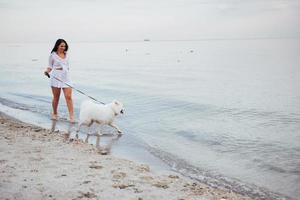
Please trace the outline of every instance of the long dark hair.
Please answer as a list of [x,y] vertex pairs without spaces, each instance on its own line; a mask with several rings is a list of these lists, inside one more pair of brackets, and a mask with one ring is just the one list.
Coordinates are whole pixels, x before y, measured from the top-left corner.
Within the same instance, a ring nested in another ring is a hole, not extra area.
[[58,39],[55,44],[51,52],[51,53],[56,52],[57,52],[58,48],[61,43],[65,43],[66,47],[65,48],[64,54],[65,53],[68,51],[68,46],[67,42],[63,39]]

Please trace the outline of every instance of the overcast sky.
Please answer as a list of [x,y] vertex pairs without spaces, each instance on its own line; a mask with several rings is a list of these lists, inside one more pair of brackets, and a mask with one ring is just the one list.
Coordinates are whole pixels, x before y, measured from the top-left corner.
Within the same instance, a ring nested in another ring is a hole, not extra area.
[[0,0],[0,22],[1,26],[0,37],[0,42],[44,42],[56,40],[58,38],[65,38],[69,41],[97,41],[142,40],[146,38],[153,40],[187,40],[207,38],[237,38],[270,37],[300,37],[300,0],[147,0],[65,0]]

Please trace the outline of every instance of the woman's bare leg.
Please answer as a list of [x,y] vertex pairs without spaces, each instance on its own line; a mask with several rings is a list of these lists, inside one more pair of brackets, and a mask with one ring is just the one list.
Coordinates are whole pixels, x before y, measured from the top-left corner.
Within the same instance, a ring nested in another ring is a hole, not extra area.
[[70,122],[74,122],[75,120],[73,105],[72,94],[72,88],[63,88],[63,90],[66,101],[69,112],[70,120]]
[[60,96],[61,90],[61,88],[52,87],[51,86],[53,95],[52,104],[53,111],[52,115],[52,119],[57,119],[57,110]]

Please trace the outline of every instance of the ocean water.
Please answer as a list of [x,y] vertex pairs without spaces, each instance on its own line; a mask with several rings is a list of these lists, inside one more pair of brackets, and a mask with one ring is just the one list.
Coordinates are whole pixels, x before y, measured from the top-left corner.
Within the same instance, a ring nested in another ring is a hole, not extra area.
[[[298,199],[300,195],[300,82],[300,39],[274,39],[246,40],[234,40],[165,41],[135,42],[69,43],[70,67],[74,86],[101,101],[108,102],[117,99],[123,102],[126,110],[125,115],[117,119],[118,126],[123,130],[124,134],[112,148],[112,154],[119,145],[137,146],[144,151],[135,152],[133,147],[126,155],[137,154],[141,157],[146,153],[169,166],[173,170],[213,186],[226,188],[249,195],[255,199]],[[28,122],[51,126],[49,115],[51,111],[51,93],[48,80],[43,74],[53,43],[0,43],[0,110],[16,116]],[[78,116],[80,104],[86,97],[74,91],[73,95],[75,110]],[[61,96],[59,110],[61,119],[67,118],[68,114],[63,96]]]

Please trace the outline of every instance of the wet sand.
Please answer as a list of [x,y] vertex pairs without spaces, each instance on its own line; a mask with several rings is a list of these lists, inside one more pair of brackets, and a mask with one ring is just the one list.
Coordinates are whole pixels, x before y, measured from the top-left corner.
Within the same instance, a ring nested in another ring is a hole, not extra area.
[[108,153],[81,140],[74,139],[70,139],[67,133],[55,132],[32,125],[21,122],[2,113],[0,113],[0,181],[0,199],[103,199],[107,200],[114,199],[133,199],[138,200],[173,199],[179,200],[210,199],[214,200],[229,199],[234,199],[238,200],[250,198],[228,191],[213,188],[193,180],[171,172],[163,174],[159,174],[149,168],[149,166],[118,158],[112,155],[102,155]]

